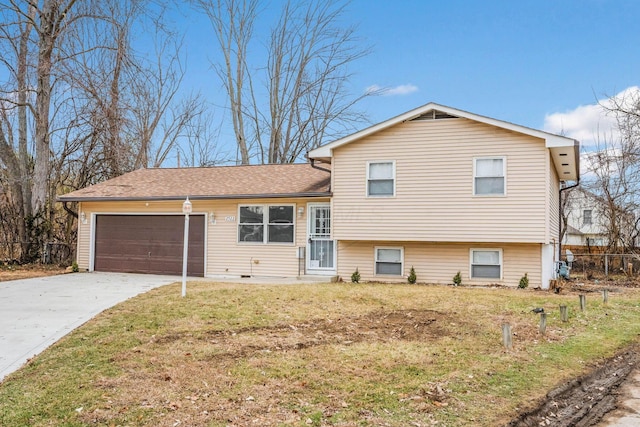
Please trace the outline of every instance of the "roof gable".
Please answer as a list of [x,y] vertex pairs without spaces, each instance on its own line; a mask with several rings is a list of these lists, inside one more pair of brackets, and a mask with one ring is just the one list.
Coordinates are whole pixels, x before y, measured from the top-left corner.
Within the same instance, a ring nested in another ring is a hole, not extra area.
[[355,133],[317,148],[308,153],[309,158],[330,163],[334,149],[358,140],[404,122],[416,120],[430,120],[464,118],[511,131],[527,135],[543,140],[546,148],[550,150],[560,181],[579,179],[579,144],[576,140],[542,131],[476,114],[434,103],[429,103],[390,119],[374,125]]

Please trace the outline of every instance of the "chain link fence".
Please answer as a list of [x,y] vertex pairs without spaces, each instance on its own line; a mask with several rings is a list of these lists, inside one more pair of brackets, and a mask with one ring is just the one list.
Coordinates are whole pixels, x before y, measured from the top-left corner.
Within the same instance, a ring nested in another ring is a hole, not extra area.
[[636,279],[640,278],[640,254],[631,253],[625,254],[589,253],[577,253],[573,252],[574,260],[570,264],[571,268],[570,273],[571,277],[575,278],[579,277],[588,280],[592,280],[612,278],[620,278],[625,277],[631,279]]

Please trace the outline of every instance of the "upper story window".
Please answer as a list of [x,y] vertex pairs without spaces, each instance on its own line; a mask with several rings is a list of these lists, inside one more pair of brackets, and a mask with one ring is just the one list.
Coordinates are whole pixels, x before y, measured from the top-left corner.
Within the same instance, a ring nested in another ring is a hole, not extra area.
[[395,195],[395,161],[372,161],[367,163],[367,196],[380,197],[391,196]]
[[502,157],[497,157],[493,158],[474,158],[474,195],[488,195],[501,196],[506,194],[506,158]]
[[583,225],[592,225],[592,210],[590,209],[587,209],[583,210]]
[[242,242],[267,243],[294,243],[294,205],[246,205],[239,207],[238,240]]

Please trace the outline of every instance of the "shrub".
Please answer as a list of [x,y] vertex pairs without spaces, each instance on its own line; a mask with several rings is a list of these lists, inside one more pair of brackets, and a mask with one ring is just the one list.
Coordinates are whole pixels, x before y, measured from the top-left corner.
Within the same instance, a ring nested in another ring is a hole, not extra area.
[[411,284],[415,284],[417,279],[417,278],[414,267],[412,266],[410,270],[410,273],[408,277],[408,283]]
[[522,289],[527,288],[529,284],[528,273],[524,273],[526,274],[520,279],[518,287]]
[[454,286],[458,286],[461,285],[462,281],[461,273],[459,270],[453,278],[453,282]]
[[351,282],[354,283],[359,283],[361,277],[357,267],[356,270],[352,273],[351,278]]
[[72,272],[79,272],[79,267],[76,261],[73,261],[71,267]]

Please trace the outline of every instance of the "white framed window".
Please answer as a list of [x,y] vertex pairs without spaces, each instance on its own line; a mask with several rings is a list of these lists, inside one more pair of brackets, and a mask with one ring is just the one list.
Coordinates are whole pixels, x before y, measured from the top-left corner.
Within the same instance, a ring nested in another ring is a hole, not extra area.
[[375,247],[375,275],[391,275],[402,276],[403,272],[403,247]]
[[395,195],[395,161],[369,161],[367,164],[367,197],[387,197]]
[[502,279],[502,249],[470,249],[470,277],[473,279]]
[[592,225],[592,210],[590,209],[584,209],[583,212],[583,225]]
[[589,246],[603,246],[604,244],[604,240],[603,238],[599,238],[587,237],[586,240],[586,245]]
[[506,157],[484,157],[480,158],[474,158],[473,171],[474,169],[474,195],[502,196],[506,194]]
[[294,217],[295,205],[239,205],[238,242],[265,243],[294,243],[295,230]]

